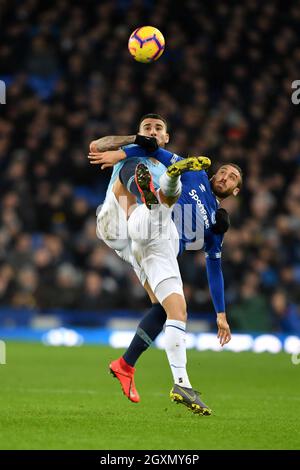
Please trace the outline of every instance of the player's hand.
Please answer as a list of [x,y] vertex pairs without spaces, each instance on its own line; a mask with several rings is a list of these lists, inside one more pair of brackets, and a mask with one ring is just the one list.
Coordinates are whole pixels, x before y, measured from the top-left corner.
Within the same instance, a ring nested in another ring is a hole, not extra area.
[[224,313],[218,313],[217,316],[217,320],[218,332],[217,337],[219,340],[220,344],[222,347],[226,344],[231,340],[231,334],[229,325],[226,318],[226,314]]
[[144,136],[140,134],[137,134],[135,140],[135,144],[139,145],[140,146],[145,150],[151,153],[155,152],[159,147],[158,143],[155,137],[148,136]]
[[101,169],[103,169],[114,166],[116,164],[120,161],[126,158],[126,153],[122,150],[115,150],[117,151],[95,152],[90,152],[88,156],[88,160],[89,159],[91,164],[96,165],[101,165]]
[[215,214],[215,217],[216,223],[212,225],[212,231],[216,234],[222,234],[226,233],[230,226],[230,220],[229,215],[227,212],[224,208],[218,208]]

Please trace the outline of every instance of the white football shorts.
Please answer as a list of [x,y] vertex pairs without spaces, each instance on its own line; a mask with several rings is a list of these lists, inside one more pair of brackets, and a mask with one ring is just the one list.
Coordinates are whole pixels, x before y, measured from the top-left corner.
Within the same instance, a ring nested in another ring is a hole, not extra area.
[[146,276],[143,270],[136,261],[132,252],[132,242],[128,236],[128,225],[125,211],[121,207],[116,199],[115,194],[111,191],[107,196],[101,208],[97,214],[97,219],[96,230],[97,236],[116,252],[119,257],[130,264],[133,268],[141,284],[144,285],[146,281]]
[[132,240],[132,252],[136,261],[145,274],[151,288],[160,303],[173,293],[177,293],[183,296],[183,288],[181,276],[177,260],[177,256],[179,251],[179,236],[175,225],[171,217],[172,209],[160,204],[157,207],[150,210],[143,204],[137,207],[128,219],[128,231],[129,235]]

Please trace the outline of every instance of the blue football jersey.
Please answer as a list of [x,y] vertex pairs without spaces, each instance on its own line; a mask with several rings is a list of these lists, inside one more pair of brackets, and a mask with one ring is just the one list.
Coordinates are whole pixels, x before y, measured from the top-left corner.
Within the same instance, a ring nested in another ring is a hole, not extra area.
[[[182,193],[177,203],[182,209],[182,213],[181,226],[177,226],[177,230],[181,229],[180,248],[180,252],[189,249],[190,244],[195,242],[203,240],[203,245],[198,247],[203,248],[207,256],[211,258],[217,258],[221,257],[221,250],[223,239],[223,235],[217,235],[212,231],[212,227],[215,223],[215,215],[218,208],[218,202],[212,191],[209,179],[206,172],[204,171],[194,172],[190,171],[183,174],[181,178],[182,186]],[[178,224],[176,217],[176,212],[174,211],[173,219],[176,225]]]
[[[224,280],[221,265],[221,252],[224,235],[215,234],[212,229],[215,222],[215,215],[218,208],[218,201],[212,191],[209,179],[205,171],[194,172],[188,171],[181,176],[182,186],[182,191],[181,195],[173,209],[173,219],[178,231],[180,243],[180,252],[189,249],[199,249],[203,248],[206,254],[206,260],[207,276],[210,290],[214,306],[216,313],[225,313]],[[167,167],[183,158],[161,148],[149,156],[141,147],[125,149],[127,157],[137,156],[147,158],[145,157],[153,156]]]
[[[221,249],[224,237],[213,232],[212,227],[215,222],[215,214],[218,207],[218,201],[212,191],[209,179],[205,171],[188,171],[181,176],[182,188],[182,193],[174,208],[172,217],[179,233],[180,247],[180,253],[187,249],[203,249],[209,258],[214,259],[221,257]],[[183,158],[161,148],[160,148],[152,155],[166,167]],[[135,155],[146,158],[147,154],[141,147],[133,145],[131,149],[126,149],[127,158]],[[149,161],[144,159],[144,163]]]

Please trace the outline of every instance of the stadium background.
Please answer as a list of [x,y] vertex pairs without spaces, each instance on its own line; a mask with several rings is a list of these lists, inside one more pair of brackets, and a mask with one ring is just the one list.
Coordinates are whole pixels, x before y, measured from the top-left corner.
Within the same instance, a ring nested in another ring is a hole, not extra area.
[[[300,15],[299,2],[246,0],[242,2],[176,1],[78,1],[1,0],[0,5],[0,77],[7,85],[6,105],[0,105],[0,221],[0,338],[35,340],[26,342],[0,341],[0,449],[299,449],[299,356],[281,355],[188,350],[188,373],[215,413],[209,420],[201,420],[168,401],[171,379],[164,353],[153,348],[139,361],[136,381],[142,400],[137,408],[124,398],[106,371],[108,362],[122,352],[98,344],[108,342],[108,333],[95,327],[88,330],[95,344],[77,348],[45,348],[37,331],[46,331],[48,344],[81,344],[75,332],[90,326],[133,327],[149,303],[130,269],[95,237],[95,213],[104,196],[110,174],[87,164],[88,144],[92,139],[109,134],[133,134],[142,114],[156,111],[169,119],[171,138],[169,149],[184,155],[200,152],[211,156],[216,164],[234,160],[245,170],[244,186],[241,196],[226,203],[233,224],[225,239],[223,262],[229,323],[235,332],[260,333],[258,337],[245,335],[228,343],[233,350],[281,351],[284,334],[290,335],[289,352],[299,352],[300,318],[299,310],[300,250],[300,108],[291,102],[292,81],[299,79],[300,52],[298,34]],[[194,336],[200,350],[217,348],[215,317],[208,291],[203,254],[188,252],[180,261]],[[134,63],[127,50],[128,34],[144,23],[160,28],[166,39],[166,51],[157,63],[146,65]]]
[[[248,0],[241,4],[186,1],[183,8],[174,8],[174,2],[132,1],[44,2],[26,0],[21,2],[1,2],[0,75],[7,85],[7,104],[1,106],[0,131],[1,198],[0,261],[0,306],[31,309],[41,314],[53,309],[69,309],[93,312],[98,317],[112,309],[143,310],[150,304],[134,275],[95,235],[95,213],[104,196],[110,173],[87,165],[88,144],[93,138],[106,135],[135,133],[139,117],[148,112],[157,112],[166,117],[170,125],[171,141],[168,148],[183,155],[200,153],[210,155],[215,163],[234,161],[244,169],[245,181],[241,197],[226,202],[233,224],[225,239],[223,262],[228,313],[233,329],[300,333],[299,295],[300,267],[300,125],[299,110],[291,101],[291,84],[297,77],[300,53],[297,29],[300,13],[298,2],[263,2]],[[203,255],[199,253],[187,253],[180,261],[190,311],[210,313],[213,324],[214,316],[207,285]],[[127,50],[128,36],[135,26],[150,23],[161,29],[166,39],[166,50],[159,62],[149,65],[134,63]]]

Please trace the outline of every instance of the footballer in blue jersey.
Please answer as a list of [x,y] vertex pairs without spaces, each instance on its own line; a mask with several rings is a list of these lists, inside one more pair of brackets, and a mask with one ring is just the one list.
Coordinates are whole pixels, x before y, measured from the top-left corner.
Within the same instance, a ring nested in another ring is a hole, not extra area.
[[[231,195],[237,196],[241,185],[241,170],[236,164],[228,164],[233,167],[229,175],[232,184],[229,189],[224,182],[222,169],[219,170],[218,175],[220,181],[216,181],[215,174],[210,182],[207,173],[203,170],[195,172],[189,171],[182,174],[181,179],[182,187],[180,196],[177,200],[177,204],[184,208],[187,204],[193,207],[191,224],[192,228],[196,225],[196,220],[200,213],[204,230],[204,250],[207,255],[212,258],[220,258],[223,239],[223,234],[219,234],[215,232],[216,218],[216,213],[219,208],[220,201]],[[184,158],[161,148],[150,154],[167,167],[183,159]],[[123,148],[127,158],[131,158],[133,152],[141,158],[146,158],[150,155],[140,147],[138,151],[135,146]],[[186,249],[187,244],[196,240],[189,238],[183,228],[178,225],[178,230],[181,234],[180,243],[180,253]],[[184,224],[184,213],[182,210],[182,219],[181,223]],[[173,219],[176,225],[176,220],[173,214]],[[227,166],[223,165],[223,169]]]
[[[204,247],[206,258],[207,276],[214,306],[217,314],[225,311],[224,288],[224,283],[221,265],[221,254],[223,239],[223,233],[217,233],[216,226],[216,216],[219,211],[218,206],[220,201],[231,195],[236,196],[239,192],[241,184],[241,171],[236,164],[222,166],[210,181],[205,171],[199,171],[195,172],[189,171],[185,173],[181,176],[182,187],[180,196],[177,200],[177,206],[182,207],[182,215],[178,219],[178,211],[173,211],[172,216],[179,234],[179,245],[178,254],[186,249],[190,249],[191,243],[196,241],[192,235],[199,219],[204,231],[200,231],[203,238],[197,241],[202,241],[202,245],[197,244],[197,249]],[[134,155],[145,159],[150,156],[154,157],[167,167],[184,159],[179,156],[161,148],[152,153],[147,152],[142,148],[138,146],[125,147],[123,153],[118,155],[118,159],[130,158]],[[188,205],[191,209],[188,213],[191,220],[186,224],[184,210]],[[115,157],[115,155],[106,155],[101,163],[109,161],[109,157]],[[180,224],[177,223],[180,218]]]

